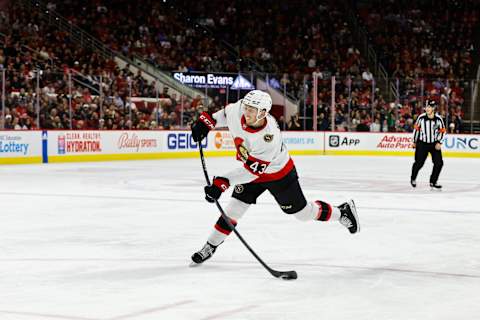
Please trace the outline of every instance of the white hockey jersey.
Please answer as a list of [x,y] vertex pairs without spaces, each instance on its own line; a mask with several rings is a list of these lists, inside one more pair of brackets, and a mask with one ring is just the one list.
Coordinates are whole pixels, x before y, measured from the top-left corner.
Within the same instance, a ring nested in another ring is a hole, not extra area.
[[289,155],[286,147],[283,143],[280,130],[276,121],[273,116],[267,114],[265,125],[258,128],[253,128],[246,125],[241,105],[241,99],[235,103],[227,105],[225,108],[212,115],[216,122],[216,128],[227,127],[232,135],[237,151],[237,159],[243,163],[243,166],[228,172],[222,176],[229,179],[230,185],[244,184],[249,182],[258,183],[279,180],[289,173],[294,167],[293,161]]

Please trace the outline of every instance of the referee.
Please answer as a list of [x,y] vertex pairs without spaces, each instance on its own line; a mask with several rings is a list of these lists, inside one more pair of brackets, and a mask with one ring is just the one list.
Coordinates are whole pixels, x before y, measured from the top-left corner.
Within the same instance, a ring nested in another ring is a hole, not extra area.
[[430,185],[432,189],[441,189],[443,186],[436,184],[443,166],[443,162],[441,150],[441,143],[446,131],[444,122],[438,114],[435,114],[436,102],[432,100],[427,100],[425,108],[426,112],[420,115],[415,123],[413,135],[413,147],[416,148],[415,153],[415,161],[412,167],[411,180],[412,187],[416,188],[416,179],[419,171],[423,166],[430,152],[433,163],[433,169],[430,178]]

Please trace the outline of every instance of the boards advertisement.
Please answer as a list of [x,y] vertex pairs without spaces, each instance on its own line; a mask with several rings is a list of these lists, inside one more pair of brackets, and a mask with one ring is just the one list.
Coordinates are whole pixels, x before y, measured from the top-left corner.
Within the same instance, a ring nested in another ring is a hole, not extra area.
[[42,131],[0,131],[0,163],[8,164],[23,163],[42,163]]

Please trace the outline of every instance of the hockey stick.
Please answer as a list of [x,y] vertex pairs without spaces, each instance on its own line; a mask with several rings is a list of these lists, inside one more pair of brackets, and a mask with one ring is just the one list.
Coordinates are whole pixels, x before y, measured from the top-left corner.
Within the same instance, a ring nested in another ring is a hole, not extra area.
[[[281,278],[285,280],[290,280],[297,279],[297,274],[295,270],[289,271],[278,271],[271,268],[258,256],[243,238],[237,230],[235,226],[230,222],[230,220],[217,200],[214,200],[216,205],[220,212],[223,219],[234,232],[239,239],[243,244],[257,260],[270,274],[277,278]],[[200,142],[198,144],[199,146],[200,156],[204,174],[207,184],[211,185],[207,170],[204,156],[203,152],[203,148]]]

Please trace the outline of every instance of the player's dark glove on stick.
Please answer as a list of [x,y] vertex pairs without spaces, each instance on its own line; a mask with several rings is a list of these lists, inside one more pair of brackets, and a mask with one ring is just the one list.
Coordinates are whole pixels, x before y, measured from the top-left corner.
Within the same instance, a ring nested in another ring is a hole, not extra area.
[[220,198],[221,194],[229,188],[229,181],[227,178],[221,177],[214,177],[213,182],[212,184],[204,187],[205,193],[206,194],[205,198],[208,202],[213,203]]
[[216,121],[213,119],[211,115],[205,112],[202,112],[198,119],[192,126],[192,137],[195,142],[200,142],[207,136],[209,131],[215,128]]

